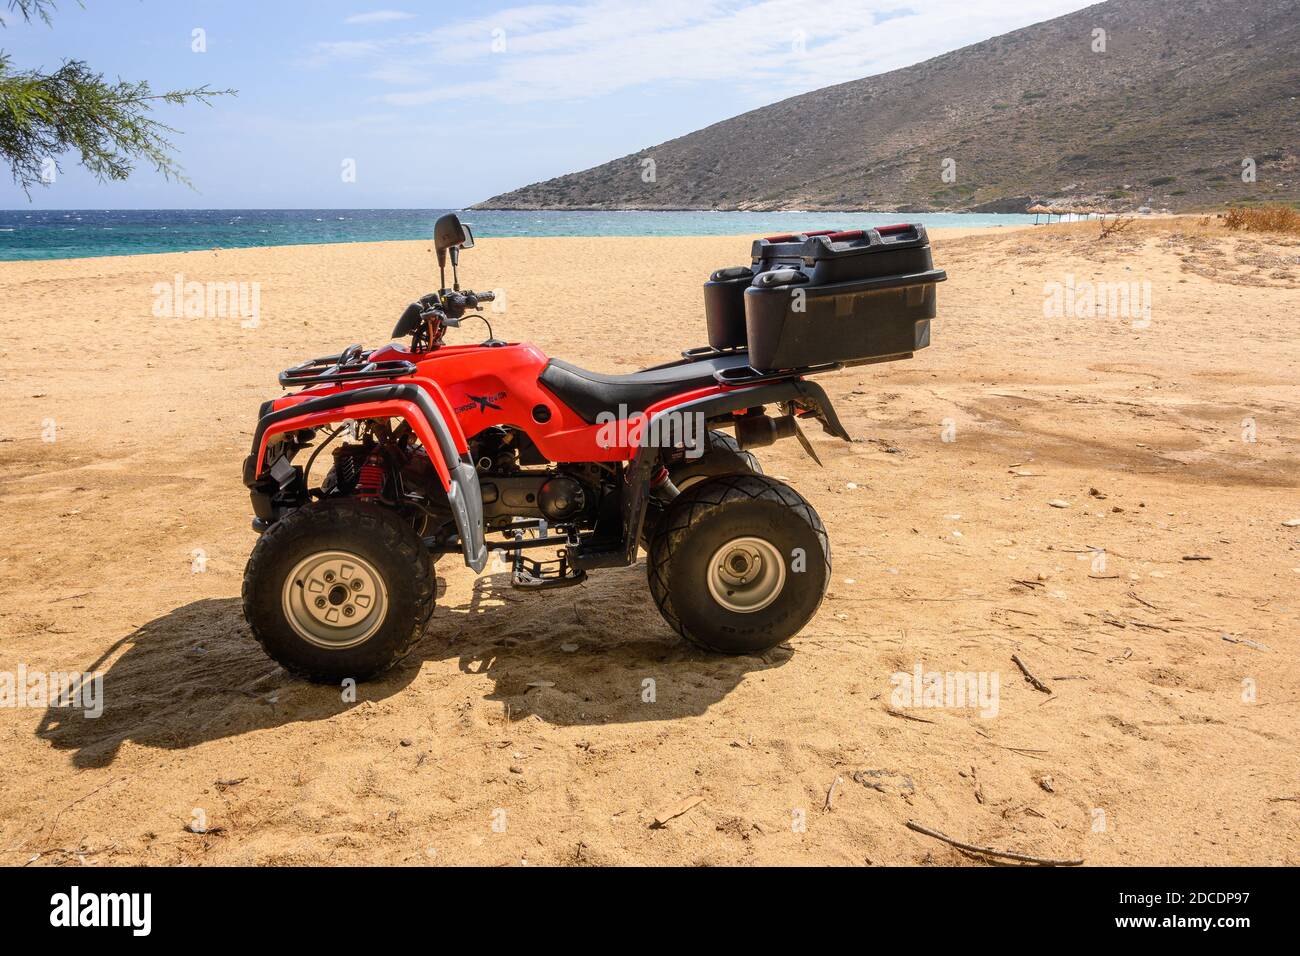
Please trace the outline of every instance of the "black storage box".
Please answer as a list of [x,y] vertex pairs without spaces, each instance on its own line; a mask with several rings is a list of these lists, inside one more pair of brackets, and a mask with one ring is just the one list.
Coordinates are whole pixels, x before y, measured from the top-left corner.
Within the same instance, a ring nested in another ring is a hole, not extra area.
[[802,268],[808,275],[808,282],[817,285],[883,276],[919,273],[933,268],[927,233],[922,225],[899,224],[866,230],[828,231],[773,237],[755,240],[752,250],[753,272],[758,273],[786,267]]
[[[719,350],[743,348],[746,344],[744,293],[751,283],[756,273],[768,268],[754,251],[754,267],[739,266],[715,271],[704,285],[705,316],[709,343],[712,348]],[[761,242],[776,248],[777,244],[793,243],[797,246],[812,236],[830,235],[838,230],[823,230],[810,233],[788,234],[770,237],[755,241],[755,251]]]
[[761,370],[797,368],[833,363],[852,365],[906,357],[929,344],[929,320],[936,316],[936,284],[947,277],[942,270],[934,269],[927,234],[920,225],[900,225],[874,229],[756,240],[753,248],[755,280],[743,293],[747,343],[751,367]]
[[754,274],[750,268],[742,266],[715,271],[704,286],[705,315],[709,344],[715,349],[723,350],[745,346],[746,340],[744,293],[753,280]]

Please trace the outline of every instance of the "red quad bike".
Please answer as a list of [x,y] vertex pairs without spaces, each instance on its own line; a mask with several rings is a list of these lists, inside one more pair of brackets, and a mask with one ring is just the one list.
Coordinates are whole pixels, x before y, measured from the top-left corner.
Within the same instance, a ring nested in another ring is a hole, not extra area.
[[[459,289],[457,266],[474,237],[453,213],[439,218],[433,235],[443,288],[407,306],[392,334],[410,341],[365,351],[359,345],[288,369],[278,379],[294,393],[262,404],[244,475],[261,535],[244,571],[243,604],[252,632],[269,655],[294,674],[324,682],[373,677],[404,657],[420,636],[433,612],[437,558],[457,553],[474,572],[483,572],[491,550],[509,567],[513,586],[541,590],[578,584],[594,569],[631,565],[644,545],[650,591],[667,624],[690,642],[714,652],[753,655],[789,639],[811,619],[821,603],[832,570],[827,532],[812,505],[789,486],[764,474],[749,449],[794,436],[816,461],[799,421],[816,421],[829,435],[850,440],[823,389],[807,377],[851,365],[902,358],[927,345],[938,280],[924,228],[906,225],[852,232],[824,231],[756,240],[750,266],[719,270],[704,287],[710,346],[687,350],[680,359],[632,374],[598,374],[546,356],[533,345],[496,340],[481,307],[495,295]],[[489,337],[478,345],[445,345],[443,335],[469,317],[484,320]],[[454,285],[444,287],[449,256]]]

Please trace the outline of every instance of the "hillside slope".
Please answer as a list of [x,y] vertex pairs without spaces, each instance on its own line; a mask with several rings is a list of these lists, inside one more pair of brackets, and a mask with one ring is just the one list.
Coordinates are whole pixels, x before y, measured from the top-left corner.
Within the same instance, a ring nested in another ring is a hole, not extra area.
[[[952,52],[910,67],[793,97],[614,161],[491,198],[475,208],[714,209],[860,209],[1021,211],[1029,201],[1086,197],[1119,208],[1147,205],[1183,209],[1233,202],[1300,199],[1300,99],[1300,0],[1113,0]],[[1242,162],[1248,156],[1257,164],[1257,182],[1242,183]],[[655,159],[656,182],[642,182],[642,159]],[[1106,30],[1106,52],[1092,52],[1095,28]],[[955,160],[956,182],[942,180],[943,162]]]

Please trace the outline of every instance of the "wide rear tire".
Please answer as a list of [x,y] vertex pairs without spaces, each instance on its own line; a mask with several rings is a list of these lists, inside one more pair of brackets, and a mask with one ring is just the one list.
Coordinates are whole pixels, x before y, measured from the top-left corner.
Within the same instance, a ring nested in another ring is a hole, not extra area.
[[822,522],[813,507],[788,485],[762,475],[741,474],[706,479],[678,497],[669,507],[648,550],[647,571],[651,593],[665,620],[685,639],[706,650],[729,654],[757,654],[783,642],[799,632],[817,612],[829,583],[831,566],[829,541]]
[[[698,483],[712,477],[733,474],[764,474],[761,466],[754,454],[741,449],[735,438],[726,432],[710,428],[707,433],[707,444],[703,454],[696,458],[687,458],[669,467],[669,476],[679,491],[684,492]],[[653,496],[648,503],[643,525],[641,543],[647,551],[668,506]]]
[[360,682],[381,673],[406,655],[422,633],[434,607],[435,583],[429,554],[410,525],[390,509],[352,498],[334,498],[311,504],[278,521],[260,537],[248,561],[243,582],[244,613],[254,636],[269,656],[291,673],[316,682],[337,683],[349,677]]

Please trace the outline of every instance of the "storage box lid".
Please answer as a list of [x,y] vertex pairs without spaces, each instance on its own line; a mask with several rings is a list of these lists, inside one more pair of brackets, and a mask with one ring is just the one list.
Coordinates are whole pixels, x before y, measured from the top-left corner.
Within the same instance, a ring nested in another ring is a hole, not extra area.
[[752,257],[755,263],[782,260],[800,259],[810,265],[818,261],[928,245],[928,236],[923,225],[903,223],[862,230],[821,230],[797,234],[788,234],[755,240],[752,247]]

